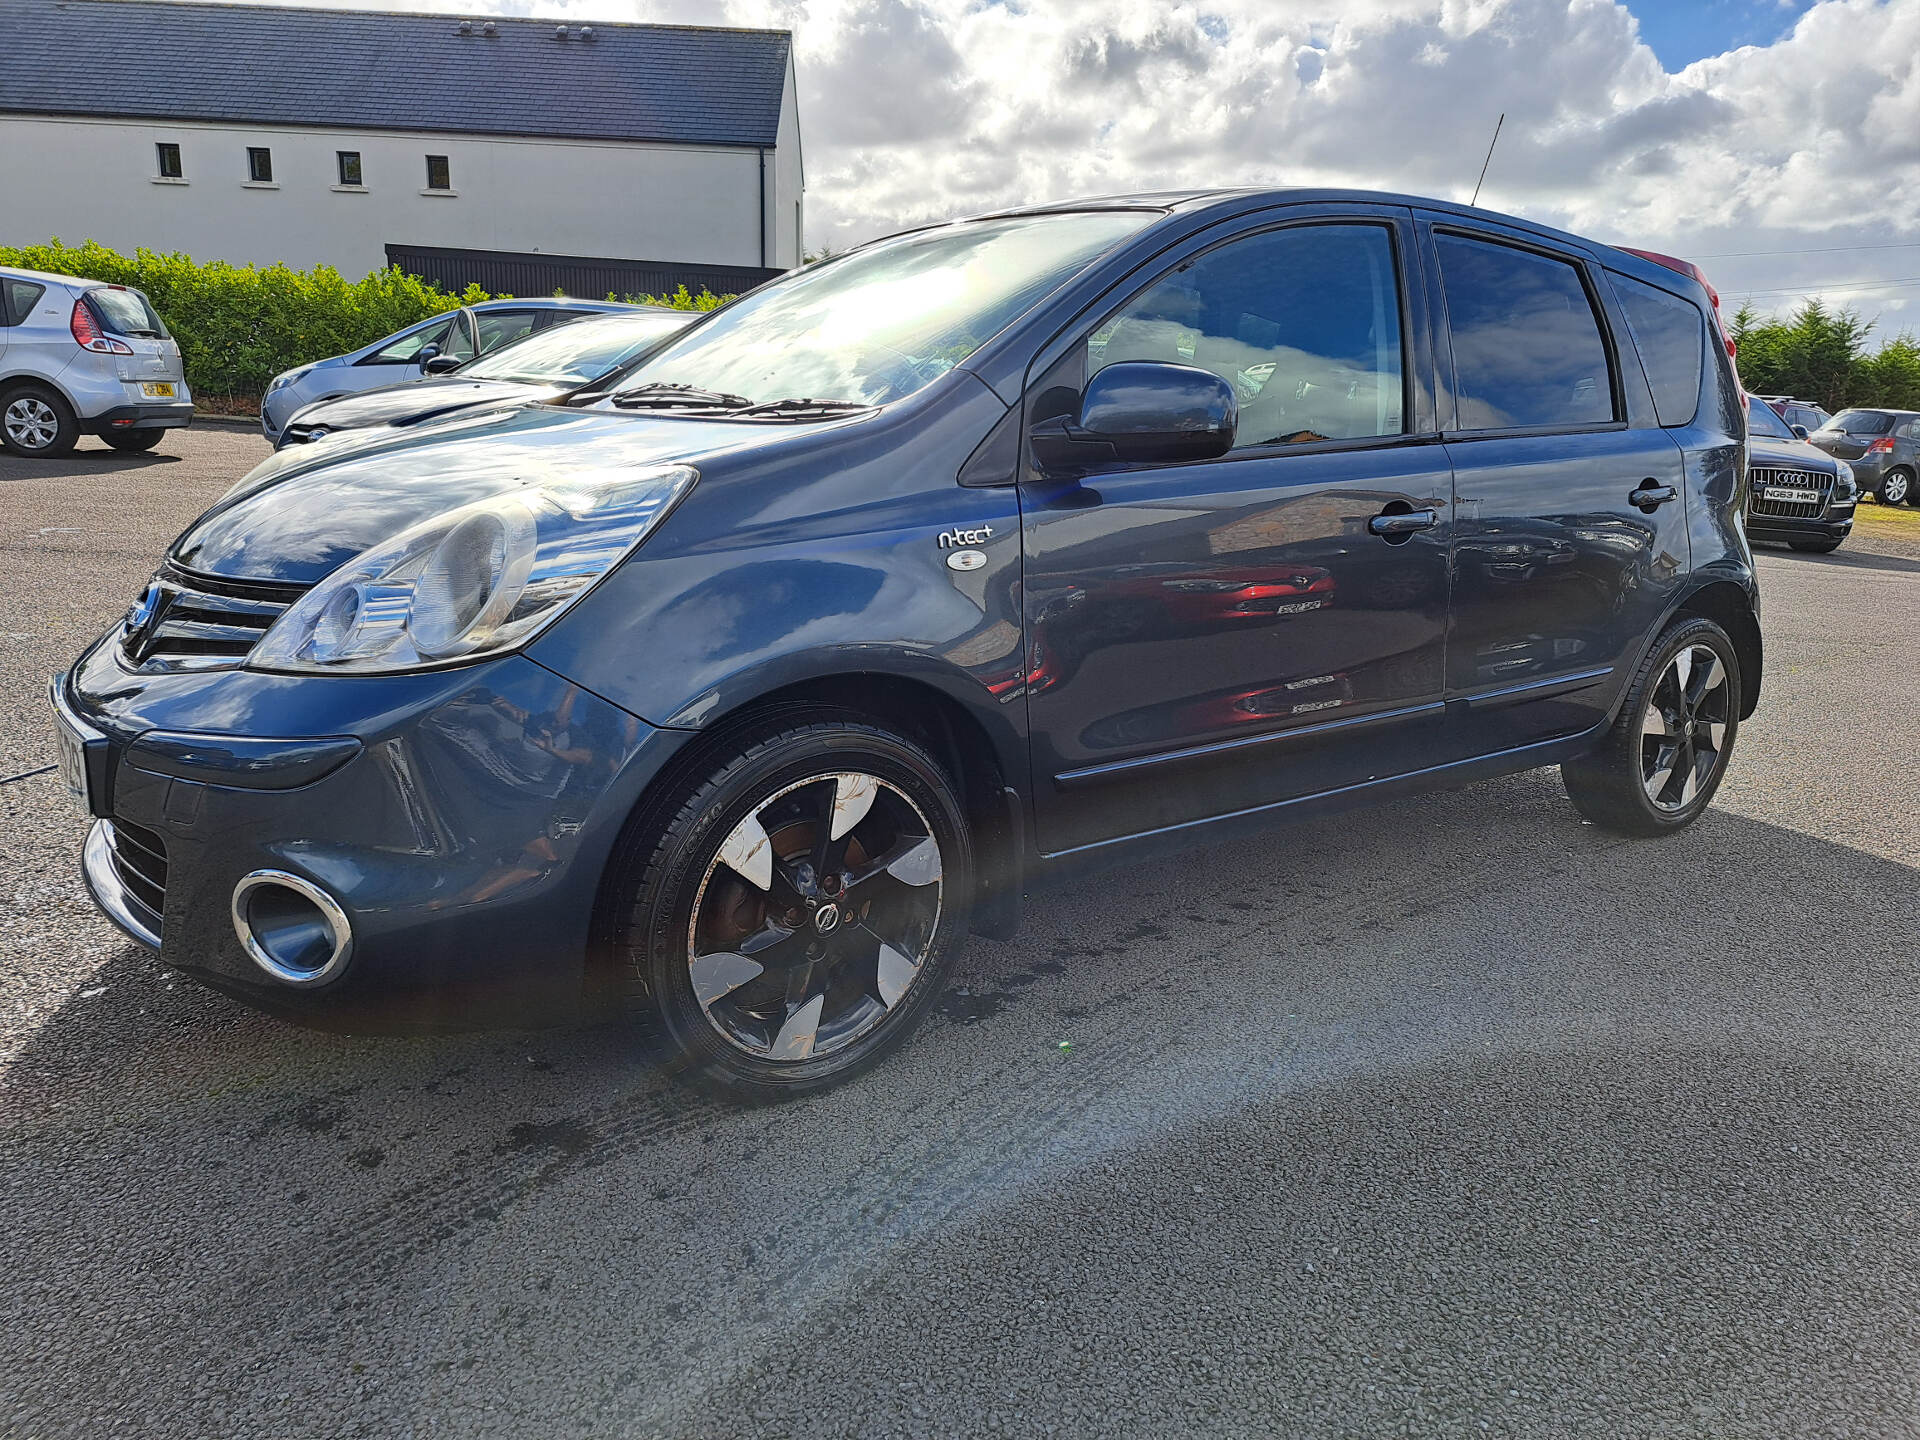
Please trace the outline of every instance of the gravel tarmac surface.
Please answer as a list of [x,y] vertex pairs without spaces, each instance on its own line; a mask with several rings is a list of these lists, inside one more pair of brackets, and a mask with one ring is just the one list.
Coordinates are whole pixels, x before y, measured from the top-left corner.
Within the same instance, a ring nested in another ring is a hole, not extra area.
[[[93,914],[75,874],[83,823],[50,773],[0,784],[0,1435],[183,1436],[1884,1436],[1920,1434],[1919,744],[1920,545],[1875,532],[1827,559],[1763,551],[1767,685],[1716,807],[1684,836],[1630,843],[1582,824],[1547,771],[1314,822],[1036,897],[1017,942],[975,942],[934,1023],[880,1071],[820,1099],[742,1114],[688,1095],[639,1062],[620,1028],[367,1037],[292,1027],[177,979]],[[67,462],[0,461],[0,539],[13,599],[0,652],[0,777],[48,764],[44,684],[131,601],[168,539],[266,452],[257,435],[196,428],[137,458],[89,442]]]

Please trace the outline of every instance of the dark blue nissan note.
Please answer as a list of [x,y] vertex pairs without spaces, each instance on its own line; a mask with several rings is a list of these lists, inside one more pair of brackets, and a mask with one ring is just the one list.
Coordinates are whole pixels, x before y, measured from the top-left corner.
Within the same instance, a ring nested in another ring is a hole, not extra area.
[[1004,213],[902,234],[788,276],[713,312],[589,404],[506,407],[400,431],[351,432],[274,455],[180,537],[133,608],[52,689],[67,778],[94,816],[83,869],[102,910],[170,963],[265,1003],[403,1010],[568,995],[634,1006],[682,1073],[738,1097],[811,1091],[874,1063],[925,1016],[969,933],[1009,934],[1027,886],[1051,874],[1412,789],[1557,763],[1582,814],[1635,836],[1684,828],[1710,803],[1761,679],[1756,583],[1742,525],[1746,432],[1741,395],[1706,290],[1691,276],[1527,222],[1405,196],[1302,190],[1144,195]]

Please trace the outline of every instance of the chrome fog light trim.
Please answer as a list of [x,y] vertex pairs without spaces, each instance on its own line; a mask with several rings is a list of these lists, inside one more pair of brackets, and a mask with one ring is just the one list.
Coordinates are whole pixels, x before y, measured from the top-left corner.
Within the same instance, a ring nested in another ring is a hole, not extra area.
[[341,906],[326,892],[298,875],[266,868],[244,876],[234,887],[230,908],[236,934],[252,960],[276,980],[297,987],[312,987],[328,983],[343,971],[351,955],[352,928]]

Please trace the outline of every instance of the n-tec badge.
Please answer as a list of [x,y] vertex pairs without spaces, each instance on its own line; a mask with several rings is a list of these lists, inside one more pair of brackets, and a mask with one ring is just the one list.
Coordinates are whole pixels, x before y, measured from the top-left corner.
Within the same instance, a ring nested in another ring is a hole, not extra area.
[[941,533],[938,539],[939,547],[944,550],[978,545],[983,543],[993,535],[992,526],[983,526],[978,528],[968,529],[957,528]]
[[972,571],[981,568],[987,564],[988,558],[984,552],[976,549],[963,549],[950,552],[946,558],[947,567],[956,571]]

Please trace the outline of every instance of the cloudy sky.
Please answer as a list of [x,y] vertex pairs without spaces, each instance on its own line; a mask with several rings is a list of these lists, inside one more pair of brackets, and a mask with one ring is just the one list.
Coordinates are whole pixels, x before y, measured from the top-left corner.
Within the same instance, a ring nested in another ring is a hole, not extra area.
[[[783,26],[795,35],[808,175],[808,245],[845,245],[917,221],[1035,200],[1145,188],[1237,184],[1332,183],[1468,199],[1498,115],[1507,115],[1481,203],[1603,238],[1697,257],[1726,296],[1770,310],[1815,290],[1879,319],[1882,334],[1920,325],[1920,0],[1203,0],[1197,4],[1126,0],[496,0],[502,13]],[[474,14],[486,6],[426,0]]]

